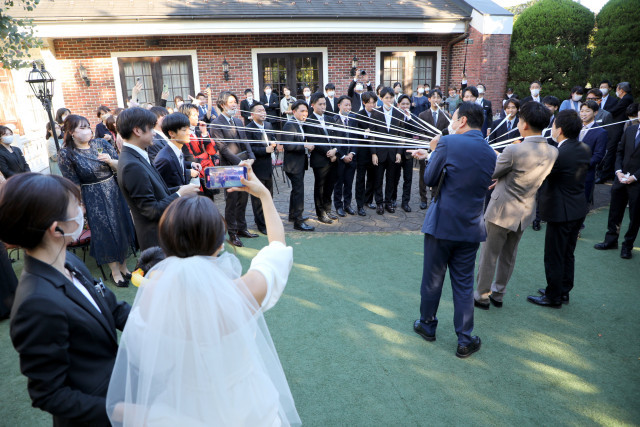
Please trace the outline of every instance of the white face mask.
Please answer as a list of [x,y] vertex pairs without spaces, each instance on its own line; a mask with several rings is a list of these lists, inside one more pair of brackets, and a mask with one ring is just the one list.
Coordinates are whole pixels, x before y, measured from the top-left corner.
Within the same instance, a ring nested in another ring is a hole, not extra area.
[[303,93],[305,97],[310,97],[311,93],[310,91],[304,91]]
[[363,86],[361,84],[357,84],[355,87],[355,91],[361,91],[363,90]]
[[78,130],[74,132],[74,140],[81,143],[86,143],[90,141],[92,136],[92,132],[91,129],[87,128],[82,128],[84,129],[78,129]]
[[532,96],[535,97],[537,97],[540,93],[540,89],[531,89],[530,91]]
[[237,109],[233,109],[228,111],[229,116],[232,117],[236,116],[237,112]]
[[601,88],[600,91],[602,92],[603,96],[603,97],[607,95],[609,91],[607,88]]
[[66,220],[67,221],[71,221],[75,222],[78,226],[76,230],[70,233],[64,233],[63,236],[72,238],[72,242],[78,240],[83,231],[84,223],[84,216],[81,207],[78,207],[78,213],[76,217]]
[[479,89],[478,87],[478,92],[479,94],[483,94],[485,93],[485,89],[480,87]]
[[514,94],[507,94],[507,97],[510,99],[513,95]]
[[180,101],[176,102],[176,108],[180,108],[184,103],[183,101]]
[[418,88],[417,92],[421,94],[423,94],[425,91],[425,89],[423,88]]
[[2,136],[1,141],[3,144],[8,145],[12,144],[14,140],[14,135],[5,135],[7,136]]
[[327,93],[328,97],[333,98],[335,94],[335,91],[327,91]]
[[572,97],[572,98],[574,102],[578,102],[582,99],[582,95],[576,94],[575,93]]
[[269,96],[272,92],[272,90],[270,89],[265,89],[265,91],[264,91],[266,96]]
[[449,123],[448,128],[449,135],[452,135],[456,133],[456,130],[454,130],[451,123]]
[[253,97],[251,96],[247,96],[247,98],[246,98],[248,102],[252,102],[253,101]]

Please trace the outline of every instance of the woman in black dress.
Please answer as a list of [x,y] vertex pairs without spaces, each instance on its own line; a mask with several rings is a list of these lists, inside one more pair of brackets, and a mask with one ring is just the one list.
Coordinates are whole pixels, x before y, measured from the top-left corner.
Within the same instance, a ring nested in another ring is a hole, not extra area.
[[100,265],[109,264],[114,282],[119,287],[127,287],[130,274],[125,262],[130,250],[134,245],[134,227],[128,207],[120,191],[115,176],[118,156],[112,145],[104,139],[93,139],[89,122],[86,118],[76,115],[70,115],[65,121],[65,145],[59,154],[59,164],[62,175],[80,186],[89,226],[91,230],[91,244],[90,253]]
[[17,147],[11,145],[14,141],[14,135],[12,130],[5,126],[0,126],[0,171],[6,179],[16,174],[30,171],[29,165],[27,163],[21,150]]

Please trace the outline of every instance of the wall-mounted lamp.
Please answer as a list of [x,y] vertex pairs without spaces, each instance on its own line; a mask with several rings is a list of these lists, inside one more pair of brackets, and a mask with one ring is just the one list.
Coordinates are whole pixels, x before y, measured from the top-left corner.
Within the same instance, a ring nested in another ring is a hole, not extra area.
[[358,66],[359,61],[357,57],[358,56],[354,56],[352,60],[351,76],[355,76]]
[[226,57],[225,57],[222,63],[223,70],[224,76],[224,80],[227,81],[229,80],[229,64],[226,59]]
[[91,82],[90,78],[88,77],[87,70],[81,63],[79,67],[78,66],[78,71],[80,76],[84,81],[86,85],[86,86],[90,86]]

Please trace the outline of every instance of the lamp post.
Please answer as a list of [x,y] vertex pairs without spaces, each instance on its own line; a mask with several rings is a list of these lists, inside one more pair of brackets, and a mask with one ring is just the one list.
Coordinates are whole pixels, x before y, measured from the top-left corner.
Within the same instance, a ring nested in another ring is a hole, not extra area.
[[53,95],[53,83],[55,79],[45,70],[44,64],[41,65],[40,71],[34,61],[33,68],[30,72],[27,81],[35,95],[41,102],[48,114],[51,131],[53,135],[56,148],[56,152],[60,150],[57,134],[51,108],[52,108],[51,102]]
[[355,76],[358,66],[359,61],[357,57],[358,56],[354,56],[352,60],[351,76]]
[[224,76],[224,80],[227,81],[229,80],[229,64],[226,59],[226,57],[225,57],[222,63]]

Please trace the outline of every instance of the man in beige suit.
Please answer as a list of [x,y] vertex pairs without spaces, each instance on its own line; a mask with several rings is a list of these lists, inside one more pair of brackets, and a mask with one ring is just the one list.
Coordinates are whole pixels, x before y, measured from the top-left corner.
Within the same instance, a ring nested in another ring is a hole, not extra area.
[[541,135],[544,128],[549,124],[550,112],[541,103],[525,103],[520,110],[518,128],[524,139],[521,143],[507,146],[497,159],[496,166],[493,176],[495,187],[485,213],[485,221],[487,232],[486,242],[482,245],[477,278],[477,288],[474,294],[474,306],[488,310],[491,302],[497,307],[501,307],[506,287],[514,268],[518,244],[524,231],[533,221],[535,216],[536,192],[551,170],[558,155],[558,150],[547,143],[546,138]]

